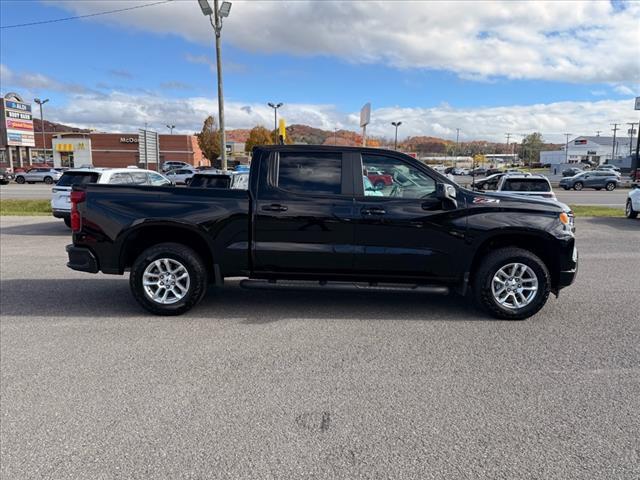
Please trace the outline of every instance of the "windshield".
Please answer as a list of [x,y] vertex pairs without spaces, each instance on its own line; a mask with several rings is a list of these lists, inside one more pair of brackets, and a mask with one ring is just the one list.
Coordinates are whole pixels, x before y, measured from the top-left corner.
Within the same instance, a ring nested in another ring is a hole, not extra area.
[[57,183],[57,186],[64,186],[81,185],[91,183],[96,183],[99,177],[99,174],[95,172],[65,172]]

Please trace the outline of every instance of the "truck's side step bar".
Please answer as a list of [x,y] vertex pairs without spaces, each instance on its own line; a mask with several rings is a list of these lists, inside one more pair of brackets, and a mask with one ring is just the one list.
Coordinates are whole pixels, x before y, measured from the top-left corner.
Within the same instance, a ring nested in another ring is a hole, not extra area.
[[364,282],[337,282],[288,280],[268,280],[246,279],[239,282],[242,288],[258,290],[277,289],[312,290],[352,291],[363,290],[361,291],[408,292],[415,292],[446,295],[450,292],[448,286],[434,285],[424,285],[408,284]]

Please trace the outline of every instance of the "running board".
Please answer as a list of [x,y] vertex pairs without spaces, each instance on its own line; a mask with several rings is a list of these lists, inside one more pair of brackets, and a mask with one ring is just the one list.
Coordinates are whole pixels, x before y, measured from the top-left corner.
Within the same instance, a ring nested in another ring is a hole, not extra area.
[[449,293],[449,288],[445,286],[435,285],[397,284],[393,283],[359,282],[340,282],[281,280],[267,280],[245,279],[240,282],[240,287],[247,289],[259,290],[282,289],[305,290],[358,291],[407,292],[414,292],[445,295]]

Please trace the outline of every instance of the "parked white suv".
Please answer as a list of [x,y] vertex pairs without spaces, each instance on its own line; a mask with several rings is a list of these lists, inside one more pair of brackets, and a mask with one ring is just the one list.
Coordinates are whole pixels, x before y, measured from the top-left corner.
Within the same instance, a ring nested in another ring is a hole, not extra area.
[[154,171],[132,167],[108,169],[104,168],[86,168],[74,169],[64,172],[60,179],[52,189],[51,206],[54,217],[63,219],[66,225],[70,227],[70,214],[71,210],[70,195],[73,185],[79,185],[91,183],[105,184],[161,186],[169,186],[173,183],[163,175]]
[[506,174],[501,177],[496,188],[496,193],[511,194],[521,195],[547,199],[556,200],[555,194],[547,177],[540,175],[533,175],[525,173],[517,174]]
[[625,213],[627,218],[637,218],[640,211],[640,185],[634,183],[631,190],[628,195],[625,208]]

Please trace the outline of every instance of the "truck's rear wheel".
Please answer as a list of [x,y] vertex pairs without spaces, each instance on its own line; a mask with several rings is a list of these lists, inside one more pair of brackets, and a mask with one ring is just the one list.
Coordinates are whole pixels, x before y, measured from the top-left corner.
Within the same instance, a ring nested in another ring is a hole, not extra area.
[[550,276],[547,268],[542,260],[529,251],[517,248],[504,248],[492,252],[483,260],[475,274],[473,288],[476,302],[493,316],[500,319],[515,320],[525,319],[535,314],[546,304],[550,291]]
[[158,315],[179,315],[189,310],[201,300],[206,292],[207,276],[205,265],[196,252],[190,248],[176,243],[162,243],[149,248],[141,253],[135,261],[131,269],[130,278],[130,286],[135,299],[147,310]]

